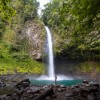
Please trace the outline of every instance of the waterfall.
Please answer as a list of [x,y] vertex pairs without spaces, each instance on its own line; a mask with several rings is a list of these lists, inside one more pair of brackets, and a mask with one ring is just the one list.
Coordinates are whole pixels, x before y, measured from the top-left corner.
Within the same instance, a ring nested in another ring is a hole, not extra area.
[[48,46],[47,44],[48,52],[48,68],[49,66],[48,71],[49,78],[54,78],[55,77],[54,68],[54,64],[53,55],[53,51],[52,44],[53,46],[52,41],[52,36],[50,31],[48,27],[46,25],[45,27],[47,35],[47,40]]
[[[71,77],[67,77],[63,75],[58,75],[55,77],[55,71],[54,71],[53,48],[52,48],[53,44],[52,44],[52,36],[51,33],[49,29],[47,26],[45,26],[46,32],[47,33],[47,43],[49,44],[47,45],[47,50],[48,50],[48,76],[45,75],[43,75],[38,78],[37,78],[37,80],[55,80],[55,78],[57,77],[57,80],[72,80],[72,78]],[[40,18],[41,17],[41,12],[43,9],[45,9],[44,4],[46,4],[52,0],[36,0],[40,2],[40,8],[38,9],[38,13]],[[48,77],[49,76],[49,77]]]
[[[55,76],[54,65],[53,52],[53,47],[52,49],[53,45],[52,40],[52,35],[48,27],[46,25],[45,28],[47,35],[47,46],[46,47],[48,51],[47,50],[48,56],[48,76],[44,75],[43,75],[36,79],[39,80],[55,80]],[[63,75],[58,75],[56,76],[57,80],[57,81],[62,80],[71,80],[74,78],[67,76],[67,77]]]
[[43,75],[38,78],[37,80],[53,80],[54,81],[56,77],[57,81],[66,80],[73,80],[73,78],[68,76],[67,77],[63,75],[58,75],[55,77],[54,65],[53,52],[53,47],[52,49],[53,45],[52,40],[52,35],[48,27],[46,25],[45,27],[47,35],[47,43],[46,48],[47,52],[45,53],[48,53],[48,77],[47,75]]

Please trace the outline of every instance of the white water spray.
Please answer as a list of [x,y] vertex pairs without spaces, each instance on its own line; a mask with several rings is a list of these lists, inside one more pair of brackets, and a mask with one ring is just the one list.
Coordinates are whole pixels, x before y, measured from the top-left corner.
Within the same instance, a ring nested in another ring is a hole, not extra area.
[[[45,26],[45,27],[47,34],[48,50],[48,57],[49,55],[48,60],[49,60],[48,69],[48,73],[49,77],[45,75],[41,76],[38,78],[36,79],[39,80],[55,80],[54,66],[53,54],[52,43],[52,36],[50,31],[48,27]],[[52,0],[36,0],[40,2],[40,8],[38,9],[38,13],[41,18],[41,11],[46,8],[43,6]],[[63,75],[57,75],[57,81],[60,80],[72,80],[73,78],[67,76],[67,77]]]
[[[46,25],[45,27],[47,35],[47,43],[48,57],[48,76],[44,75],[39,77],[37,80],[55,80],[55,76],[54,65],[53,52],[53,46],[52,39],[52,35],[48,27]],[[63,75],[57,75],[57,79],[58,81],[61,80],[72,80],[72,78],[71,77],[67,77]]]
[[49,78],[54,79],[55,76],[54,71],[54,66],[53,55],[53,51],[52,44],[53,46],[52,42],[52,38],[51,33],[48,27],[45,26],[46,31],[47,35],[47,40],[48,46],[47,44],[48,50],[48,62],[49,60],[48,64],[49,63],[48,65],[49,69],[48,67],[48,72]]

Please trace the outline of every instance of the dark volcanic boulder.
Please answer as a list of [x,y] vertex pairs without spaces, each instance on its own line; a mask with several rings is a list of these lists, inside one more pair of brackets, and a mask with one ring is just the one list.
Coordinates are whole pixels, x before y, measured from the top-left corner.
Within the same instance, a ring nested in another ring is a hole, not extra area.
[[24,88],[29,86],[30,84],[30,83],[29,79],[25,79],[23,80],[16,85],[15,84],[15,88],[19,88],[19,90],[22,86]]

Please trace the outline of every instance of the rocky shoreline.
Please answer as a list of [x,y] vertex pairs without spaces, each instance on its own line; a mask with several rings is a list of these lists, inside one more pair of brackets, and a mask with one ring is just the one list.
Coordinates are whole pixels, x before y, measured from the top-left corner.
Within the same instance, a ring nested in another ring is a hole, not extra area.
[[0,100],[100,100],[100,84],[97,82],[90,82],[85,80],[81,83],[76,85],[70,86],[66,86],[55,84],[57,85],[51,85],[53,84],[49,85],[43,86],[34,85],[30,84],[30,81],[27,77],[26,79],[27,75],[28,74],[23,75],[19,74],[21,75],[10,75],[0,76]]

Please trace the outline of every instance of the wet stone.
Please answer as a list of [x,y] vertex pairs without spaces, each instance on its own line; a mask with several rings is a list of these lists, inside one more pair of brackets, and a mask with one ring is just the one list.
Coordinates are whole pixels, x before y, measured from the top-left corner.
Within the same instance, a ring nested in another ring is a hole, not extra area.
[[[83,83],[71,86],[54,85],[38,86],[39,85],[33,86],[35,85],[30,85],[30,83],[29,79],[25,79],[21,81],[16,83],[15,87],[12,88],[14,88],[13,91],[9,91],[4,93],[7,95],[1,94],[0,95],[0,100],[35,100],[35,98],[39,97],[43,94],[45,94],[47,90],[51,87],[53,87],[52,91],[47,93],[44,97],[43,100],[100,100],[100,85],[96,82],[92,82],[84,81]],[[7,77],[6,79],[2,79],[2,81],[0,79],[0,82],[3,82],[5,83],[5,81],[9,82]],[[2,89],[7,91],[7,88],[4,88],[8,86],[6,86],[4,87],[0,87],[0,91]],[[9,88],[8,88],[9,90],[11,89]],[[13,79],[12,82],[13,84]],[[7,82],[6,84],[8,84]]]
[[80,91],[80,95],[83,97],[87,97],[88,95],[88,90],[84,90],[86,89]]

